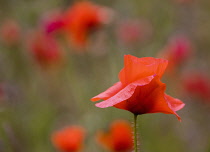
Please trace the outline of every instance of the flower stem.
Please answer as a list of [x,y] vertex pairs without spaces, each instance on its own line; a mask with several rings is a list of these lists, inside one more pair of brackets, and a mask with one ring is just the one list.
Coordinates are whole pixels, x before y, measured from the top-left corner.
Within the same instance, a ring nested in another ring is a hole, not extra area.
[[138,145],[137,132],[137,116],[139,115],[134,114],[134,152],[138,152]]

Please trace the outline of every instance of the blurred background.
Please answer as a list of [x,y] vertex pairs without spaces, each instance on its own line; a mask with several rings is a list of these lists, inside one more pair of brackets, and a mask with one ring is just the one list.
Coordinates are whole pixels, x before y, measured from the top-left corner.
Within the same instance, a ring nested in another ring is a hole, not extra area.
[[[118,73],[123,67],[123,55],[129,54],[139,57],[161,57],[169,60],[169,66],[162,81],[167,84],[167,94],[182,100],[187,105],[177,113],[182,117],[182,122],[178,121],[174,115],[150,114],[139,116],[138,120],[141,152],[210,152],[210,74],[209,70],[210,58],[210,1],[204,0],[164,0],[160,1],[152,0],[141,1],[137,0],[97,0],[91,1],[93,5],[97,5],[100,16],[92,17],[86,8],[76,10],[72,8],[81,1],[61,0],[0,0],[0,132],[0,152],[57,152],[51,141],[51,136],[54,131],[70,125],[81,125],[86,131],[83,152],[106,152],[94,139],[98,130],[108,130],[109,126],[114,120],[123,119],[132,122],[133,115],[129,112],[114,108],[99,109],[89,99],[104,91],[118,81]],[[76,17],[84,10],[85,17]]]

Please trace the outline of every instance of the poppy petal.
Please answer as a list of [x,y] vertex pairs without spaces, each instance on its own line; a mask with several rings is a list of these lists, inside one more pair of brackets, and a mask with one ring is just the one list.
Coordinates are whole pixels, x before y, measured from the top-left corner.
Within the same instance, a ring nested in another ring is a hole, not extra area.
[[116,94],[118,92],[123,88],[122,85],[122,83],[120,82],[115,83],[112,87],[111,87],[107,89],[107,90],[92,98],[91,97],[91,101],[97,101],[101,99],[105,100]]
[[142,78],[156,74],[157,75],[161,78],[167,66],[168,62],[167,60],[162,59],[158,59],[151,57],[138,58],[134,56],[129,55],[125,55],[124,58],[124,68],[120,71],[119,76],[120,81],[124,84],[127,84],[135,81]]
[[97,107],[103,108],[110,107],[123,101],[126,100],[131,97],[135,90],[137,86],[137,85],[132,83],[130,84],[120,91],[115,95],[110,98],[106,100],[96,104]]
[[144,78],[140,80],[134,82],[128,85],[124,88],[118,92],[118,93],[106,100],[96,104],[97,107],[104,108],[113,106],[121,102],[126,100],[132,96],[137,86],[143,86],[151,82],[154,77],[155,76],[150,76],[145,78]]
[[[140,86],[136,87],[135,91],[132,96],[128,99],[121,102],[113,106],[117,107],[115,108],[124,109],[130,111],[133,113],[137,114],[154,113],[158,113],[175,114],[180,121],[180,117],[176,114],[175,110],[177,110],[182,107],[176,107],[176,103],[180,104],[178,100],[174,101],[169,97],[166,98],[164,93],[165,91],[166,85],[160,81],[160,77],[156,76],[149,84],[142,86]],[[172,101],[170,102],[170,98]],[[174,105],[170,104],[171,103],[174,103],[172,104]],[[166,100],[168,98],[168,100]]]
[[[149,91],[150,93],[147,99],[144,100],[148,103],[146,107],[148,107],[148,112],[144,112],[147,113],[157,113],[174,114],[179,119],[177,120],[181,120],[181,119],[177,113],[176,113],[174,109],[176,109],[175,104],[172,106],[168,100],[166,100],[165,93],[166,85],[160,81],[160,79],[158,76],[153,79],[153,81],[147,86],[154,91]],[[146,90],[145,87],[144,90]]]
[[169,104],[171,109],[173,109],[173,111],[177,111],[183,108],[185,105],[182,101],[176,98],[174,98],[166,94],[165,93],[165,98],[168,103]]

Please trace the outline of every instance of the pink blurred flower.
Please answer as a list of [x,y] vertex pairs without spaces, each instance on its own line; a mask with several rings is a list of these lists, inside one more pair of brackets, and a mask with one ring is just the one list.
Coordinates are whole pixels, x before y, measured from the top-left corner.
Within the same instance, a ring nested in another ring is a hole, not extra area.
[[196,71],[197,72],[194,72],[186,73],[183,78],[183,87],[185,91],[186,92],[192,96],[196,96],[202,98],[202,99],[210,101],[210,79],[208,75],[204,73]]
[[193,2],[193,0],[173,0],[177,3],[184,4],[188,4]]
[[0,83],[0,101],[4,98],[5,94],[4,87],[2,83]]
[[63,29],[64,27],[63,12],[59,10],[52,10],[54,11],[47,12],[43,17],[41,21],[41,26],[43,26],[43,28],[47,34],[57,32]]
[[160,52],[159,56],[168,60],[169,60],[168,70],[167,68],[167,70],[171,72],[176,71],[176,70],[180,65],[184,63],[191,57],[192,53],[192,47],[191,43],[188,38],[181,36],[177,36],[179,37],[173,37],[161,52]]
[[28,48],[36,62],[40,64],[40,65],[44,67],[52,65],[56,65],[61,62],[63,58],[63,54],[62,53],[61,48],[55,38],[40,31],[36,31],[29,34],[27,38],[28,38]]
[[13,45],[17,44],[20,40],[20,36],[21,38],[20,34],[20,32],[21,34],[19,25],[15,20],[9,19],[5,21],[4,22],[0,28],[0,32],[1,40],[4,44],[9,45]]
[[139,42],[141,42],[147,39],[151,36],[152,32],[152,27],[150,23],[146,21],[136,20],[126,20],[122,22],[121,22],[117,28],[117,29],[116,33],[118,38],[123,44],[127,44],[127,45]]

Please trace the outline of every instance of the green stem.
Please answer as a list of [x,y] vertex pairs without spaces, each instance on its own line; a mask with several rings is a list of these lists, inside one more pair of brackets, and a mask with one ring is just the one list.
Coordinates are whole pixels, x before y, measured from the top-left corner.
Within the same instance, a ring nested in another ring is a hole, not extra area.
[[137,152],[138,152],[138,145],[137,132],[137,116],[139,115],[134,114],[134,151]]

